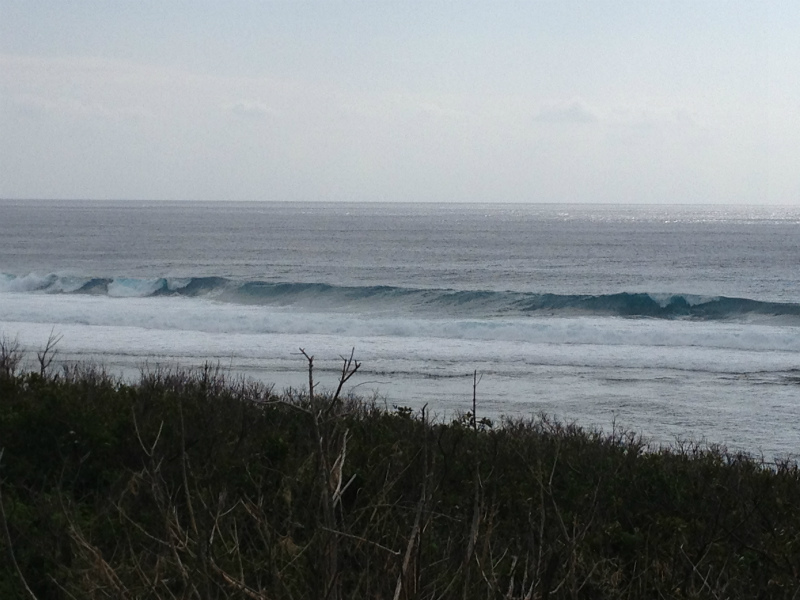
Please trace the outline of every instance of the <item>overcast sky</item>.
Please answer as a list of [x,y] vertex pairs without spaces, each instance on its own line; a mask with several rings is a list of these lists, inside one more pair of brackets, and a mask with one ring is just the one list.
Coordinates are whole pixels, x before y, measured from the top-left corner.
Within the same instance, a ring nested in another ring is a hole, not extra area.
[[539,202],[751,203],[800,204],[800,1],[692,1],[412,2],[195,1],[130,1],[0,0],[0,198],[35,198]]

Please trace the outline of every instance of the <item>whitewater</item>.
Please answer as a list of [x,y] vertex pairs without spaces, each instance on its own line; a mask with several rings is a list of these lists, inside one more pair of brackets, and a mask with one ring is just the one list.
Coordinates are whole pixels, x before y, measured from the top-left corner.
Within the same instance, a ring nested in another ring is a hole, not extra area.
[[199,366],[208,361],[281,388],[308,384],[300,347],[314,355],[319,385],[334,387],[340,356],[354,352],[363,365],[350,389],[389,406],[427,407],[443,419],[471,408],[473,372],[479,372],[478,417],[529,416],[545,413],[594,428],[630,427],[658,444],[700,439],[772,458],[800,455],[800,276],[800,207],[481,205],[32,201],[0,201],[0,332],[32,351],[43,346],[51,332],[61,336],[58,359],[65,362],[88,360],[129,378],[143,368]]

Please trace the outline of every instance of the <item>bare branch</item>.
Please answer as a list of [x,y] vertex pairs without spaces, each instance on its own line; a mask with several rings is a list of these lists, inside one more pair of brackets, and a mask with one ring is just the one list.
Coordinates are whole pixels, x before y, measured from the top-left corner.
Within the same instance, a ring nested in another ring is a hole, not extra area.
[[401,552],[392,549],[363,537],[333,529],[328,528],[324,526],[320,526],[321,529],[339,536],[354,539],[373,546],[397,556],[401,556]]
[[254,600],[267,600],[267,597],[243,583],[244,582],[239,581],[220,568],[212,559],[210,562],[212,569],[218,573],[226,582],[240,591],[246,596]]
[[357,372],[361,365],[361,363],[354,360],[354,352],[355,348],[353,347],[349,358],[341,357],[343,362],[342,369],[337,389],[332,399],[332,403],[337,401],[339,397],[344,384]]
[[413,550],[419,536],[421,524],[422,515],[426,500],[426,483],[424,480],[420,499],[417,505],[415,519],[406,549],[401,570],[397,578],[393,600],[399,600],[402,589],[403,581],[406,576],[412,555]]
[[64,336],[60,334],[56,335],[52,328],[44,349],[36,353],[40,368],[40,375],[44,377],[54,358],[57,353],[56,346]]
[[313,403],[314,384],[313,379],[313,364],[314,356],[307,354],[303,348],[299,348],[300,352],[306,359],[308,363],[309,387],[309,402]]
[[10,339],[4,335],[0,337],[0,376],[6,376],[10,377],[15,375],[17,369],[23,357],[18,338]]

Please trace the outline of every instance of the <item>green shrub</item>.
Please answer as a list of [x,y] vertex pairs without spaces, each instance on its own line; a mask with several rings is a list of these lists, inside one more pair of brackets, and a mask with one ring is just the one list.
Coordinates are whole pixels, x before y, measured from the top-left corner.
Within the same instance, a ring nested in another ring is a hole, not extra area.
[[229,378],[216,369],[146,372],[137,384],[125,383],[92,368],[77,367],[54,375],[7,373],[0,378],[0,428],[4,561],[0,565],[0,598],[28,597],[22,578],[38,598],[162,597],[167,598],[790,598],[800,592],[800,475],[796,463],[768,465],[745,455],[689,444],[672,448],[652,448],[629,432],[600,433],[541,417],[472,427],[471,415],[445,424],[408,409],[384,410],[356,399],[288,392],[278,395],[260,384]]

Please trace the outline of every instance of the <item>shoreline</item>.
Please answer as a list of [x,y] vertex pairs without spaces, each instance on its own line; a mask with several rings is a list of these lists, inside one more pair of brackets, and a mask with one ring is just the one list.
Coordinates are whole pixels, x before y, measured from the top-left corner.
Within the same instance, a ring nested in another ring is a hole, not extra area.
[[[472,372],[477,369],[484,379],[478,390],[481,413],[496,420],[502,416],[523,417],[545,413],[586,426],[608,429],[616,423],[636,431],[657,443],[668,444],[678,440],[707,441],[771,458],[800,454],[794,424],[797,413],[795,371],[783,369],[794,364],[794,354],[788,352],[774,373],[744,364],[740,367],[732,355],[724,373],[684,371],[658,365],[671,354],[639,356],[635,365],[625,366],[628,356],[635,356],[634,348],[611,351],[622,352],[617,358],[596,347],[496,344],[460,341],[444,346],[438,340],[419,338],[401,340],[404,345],[394,338],[312,334],[233,334],[85,325],[62,325],[47,323],[0,323],[0,331],[25,343],[31,361],[52,331],[64,335],[58,347],[58,360],[83,363],[87,356],[97,360],[112,373],[136,379],[142,367],[198,368],[207,363],[219,364],[234,374],[248,375],[279,390],[305,386],[305,366],[296,351],[299,345],[312,349],[318,357],[318,368],[323,385],[334,384],[342,350],[354,347],[365,367],[351,383],[359,395],[384,397],[389,405],[408,405],[416,410],[425,405],[446,418],[471,408]],[[758,360],[775,362],[774,352],[765,357],[755,356]],[[585,356],[590,358],[588,365],[580,366]]]

